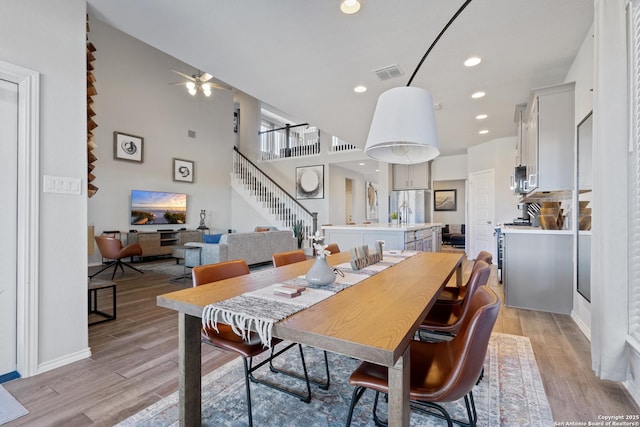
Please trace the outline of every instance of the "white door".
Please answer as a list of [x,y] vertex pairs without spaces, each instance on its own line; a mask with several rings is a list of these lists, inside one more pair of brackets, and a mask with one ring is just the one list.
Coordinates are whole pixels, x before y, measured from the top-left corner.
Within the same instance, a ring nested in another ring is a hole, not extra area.
[[17,335],[16,331],[17,293],[16,265],[17,239],[17,170],[18,88],[17,84],[0,79],[0,156],[3,160],[3,165],[0,169],[0,180],[2,187],[0,195],[4,203],[4,208],[0,210],[0,223],[5,224],[7,228],[7,239],[0,239],[0,378],[6,374],[15,372],[17,368]]
[[470,174],[469,191],[469,226],[467,232],[469,247],[468,256],[473,259],[480,251],[484,250],[490,252],[496,260],[497,256],[495,247],[494,226],[494,201],[495,197],[494,180],[494,170],[483,171]]

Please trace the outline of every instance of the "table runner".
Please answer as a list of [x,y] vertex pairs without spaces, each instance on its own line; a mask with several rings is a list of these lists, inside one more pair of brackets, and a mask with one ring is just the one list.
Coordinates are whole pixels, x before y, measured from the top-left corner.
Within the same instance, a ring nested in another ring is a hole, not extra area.
[[[204,327],[212,328],[217,331],[218,322],[228,324],[236,334],[246,340],[251,329],[255,331],[266,348],[271,346],[273,324],[278,322],[364,280],[369,277],[418,253],[411,251],[396,252],[385,252],[382,261],[359,270],[353,270],[349,262],[333,266],[339,270],[334,284],[322,286],[312,285],[307,282],[304,275],[254,291],[248,292],[204,307],[202,317],[202,323]],[[273,289],[284,284],[300,285],[307,288],[300,297],[292,298],[275,295]]]

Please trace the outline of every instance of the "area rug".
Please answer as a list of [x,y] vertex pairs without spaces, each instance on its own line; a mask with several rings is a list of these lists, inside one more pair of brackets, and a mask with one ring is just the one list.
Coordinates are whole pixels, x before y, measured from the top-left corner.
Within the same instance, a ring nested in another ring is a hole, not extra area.
[[[473,389],[478,415],[478,426],[554,426],[553,419],[529,339],[525,337],[498,333],[494,333],[491,338],[486,358],[484,379]],[[251,384],[254,426],[344,426],[353,389],[348,383],[348,378],[359,362],[351,358],[330,353],[331,385],[328,392],[312,386],[312,402],[306,404],[295,398],[258,384]],[[247,421],[243,373],[241,359],[236,359],[202,378],[202,420],[204,426],[246,426]],[[177,396],[176,392],[122,422],[117,426],[177,426]],[[374,392],[367,390],[354,411],[352,426],[373,426],[372,411]],[[305,357],[312,377],[321,378],[322,352],[316,349],[305,347]],[[445,421],[412,410],[410,426],[431,427],[446,426]],[[297,351],[290,351],[276,360],[277,364],[295,370],[299,359]],[[465,420],[464,402],[460,401],[445,405],[454,418]],[[300,389],[300,383],[278,374],[271,374],[266,367],[264,377]],[[378,413],[386,418],[386,407],[382,398]]]
[[20,404],[4,387],[0,385],[0,425],[7,423],[27,414],[29,411]]
[[[166,259],[164,260],[160,260],[134,264],[134,266],[142,271],[171,276],[175,278],[181,278],[185,272],[184,264],[176,264],[175,260],[171,259]],[[262,271],[269,270],[273,268],[271,264],[263,264],[263,265],[250,266],[251,273],[255,274]],[[191,279],[191,268],[186,268],[186,275],[189,280]]]

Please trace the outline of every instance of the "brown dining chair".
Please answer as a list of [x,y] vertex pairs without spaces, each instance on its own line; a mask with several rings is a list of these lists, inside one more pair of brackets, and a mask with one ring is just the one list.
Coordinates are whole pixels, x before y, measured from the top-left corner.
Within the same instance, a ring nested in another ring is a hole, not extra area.
[[[413,404],[411,408],[418,408],[432,415],[446,420],[450,427],[454,421],[460,425],[477,426],[477,413],[472,391],[482,371],[490,337],[500,309],[500,303],[496,293],[486,286],[482,286],[476,291],[471,299],[470,308],[466,314],[459,334],[452,341],[433,343],[410,341],[410,383],[409,396]],[[380,393],[388,394],[388,368],[380,365],[364,362],[350,375],[349,382],[354,388],[346,426],[350,426],[354,408],[366,389],[375,390],[376,394],[373,407],[373,417],[376,425],[384,425],[377,415],[377,407]],[[439,403],[456,401],[464,397],[468,421],[453,420],[444,407]]]
[[326,250],[330,252],[332,254],[340,253],[340,249],[338,244],[334,243],[331,243],[327,245]]
[[308,260],[303,250],[299,249],[294,251],[275,253],[272,254],[272,258],[273,266],[277,268],[277,267]]
[[[301,250],[297,250],[293,251],[276,253],[272,253],[272,261],[275,268],[307,260],[305,253]],[[330,377],[327,352],[324,350],[324,360],[326,376],[326,381],[319,381],[311,378],[309,381],[317,385],[322,389],[327,390],[330,385]],[[270,369],[274,372],[279,372],[296,377],[296,374],[288,372],[283,372],[275,367],[271,362],[270,364]]]
[[124,258],[136,256],[141,256],[143,253],[141,246],[137,243],[133,243],[123,247],[121,239],[104,235],[99,236],[95,236],[95,241],[103,258],[113,260],[97,272],[89,276],[90,279],[113,266],[114,270],[111,278],[112,281],[119,266],[123,273],[125,272],[123,266],[130,268],[144,275],[144,272],[123,261]]
[[[203,326],[201,330],[201,342],[205,343],[217,348],[238,354],[242,357],[245,377],[245,384],[249,426],[252,426],[252,418],[250,381],[262,384],[298,398],[306,403],[310,403],[311,395],[310,386],[301,344],[293,343],[274,353],[275,346],[283,341],[277,338],[272,338],[270,345],[271,349],[271,356],[253,367],[253,358],[269,349],[262,342],[256,332],[250,332],[246,340],[235,334],[231,326],[220,323],[217,326],[218,330]],[[299,347],[304,375],[295,377],[306,380],[306,395],[287,389],[276,384],[255,378],[253,372],[268,363],[273,359],[296,345]],[[240,259],[220,263],[197,266],[192,269],[193,287],[198,286],[251,273],[245,260]]]
[[[461,304],[465,297],[467,290],[467,286],[466,284],[459,287],[445,287],[438,296],[436,304],[450,303],[455,304]],[[477,270],[479,261],[482,261],[490,265],[492,264],[492,254],[486,251],[480,251],[474,262],[471,273],[472,275]]]
[[451,303],[440,304],[436,302],[426,316],[418,330],[418,337],[424,341],[431,341],[450,340],[459,332],[465,317],[470,308],[470,303],[474,293],[479,288],[487,284],[490,272],[490,266],[483,261],[478,261],[476,271],[473,272],[466,285],[467,289],[464,300],[461,304],[449,304]]

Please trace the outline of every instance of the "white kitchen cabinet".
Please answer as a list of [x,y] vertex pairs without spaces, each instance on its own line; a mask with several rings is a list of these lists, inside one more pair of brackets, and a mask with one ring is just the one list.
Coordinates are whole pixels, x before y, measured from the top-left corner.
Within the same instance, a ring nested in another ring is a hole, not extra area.
[[424,163],[405,165],[397,164],[393,164],[393,190],[418,189],[426,189],[430,188],[429,162],[424,162]]
[[574,177],[573,165],[574,119],[574,82],[533,90],[525,114],[526,120],[521,161],[527,168],[529,191],[541,192],[546,191],[572,190]]

